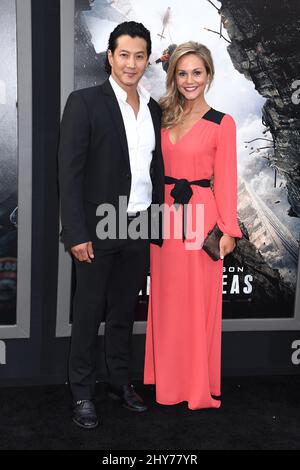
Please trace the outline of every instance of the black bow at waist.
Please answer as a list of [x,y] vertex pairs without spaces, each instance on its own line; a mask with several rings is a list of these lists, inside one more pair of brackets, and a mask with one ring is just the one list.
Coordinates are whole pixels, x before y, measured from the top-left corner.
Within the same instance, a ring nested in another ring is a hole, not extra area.
[[175,206],[181,204],[183,205],[183,211],[182,232],[182,236],[183,242],[185,239],[186,218],[185,203],[187,205],[193,194],[193,191],[191,187],[193,185],[204,187],[210,187],[210,180],[206,179],[191,181],[186,180],[188,179],[177,179],[169,176],[165,176],[165,184],[174,184],[174,188],[172,190],[170,194],[174,199]]
[[210,180],[206,179],[191,181],[186,180],[188,179],[177,179],[169,176],[165,176],[165,184],[174,184],[174,188],[172,190],[170,194],[174,199],[175,204],[187,204],[193,195],[193,191],[191,187],[193,185],[204,187],[210,187]]

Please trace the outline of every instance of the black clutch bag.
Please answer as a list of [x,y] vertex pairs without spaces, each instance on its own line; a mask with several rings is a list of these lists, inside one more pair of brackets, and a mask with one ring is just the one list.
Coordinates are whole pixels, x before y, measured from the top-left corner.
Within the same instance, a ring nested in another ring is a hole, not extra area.
[[217,224],[216,223],[212,230],[210,230],[208,234],[203,243],[202,247],[205,251],[214,261],[218,261],[220,258],[220,251],[219,244],[220,240],[223,235],[223,233],[219,228]]

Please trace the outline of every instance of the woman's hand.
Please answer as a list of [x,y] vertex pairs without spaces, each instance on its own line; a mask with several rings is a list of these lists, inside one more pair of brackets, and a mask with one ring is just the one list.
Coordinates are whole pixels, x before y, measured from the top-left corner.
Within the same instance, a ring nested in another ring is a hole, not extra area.
[[223,259],[225,259],[223,258],[234,250],[236,245],[235,238],[224,233],[220,240],[219,244],[220,248],[220,258]]

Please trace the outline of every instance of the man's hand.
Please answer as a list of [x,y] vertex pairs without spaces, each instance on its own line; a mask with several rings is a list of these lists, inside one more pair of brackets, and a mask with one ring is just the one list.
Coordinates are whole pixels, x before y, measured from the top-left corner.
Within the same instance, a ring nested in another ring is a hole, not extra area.
[[228,255],[230,253],[234,250],[236,245],[235,238],[230,236],[226,234],[225,234],[221,237],[219,247],[220,245],[220,258],[224,260],[224,256]]
[[71,252],[73,255],[78,261],[91,263],[94,256],[93,250],[92,243],[91,241],[88,242],[76,245],[71,248]]

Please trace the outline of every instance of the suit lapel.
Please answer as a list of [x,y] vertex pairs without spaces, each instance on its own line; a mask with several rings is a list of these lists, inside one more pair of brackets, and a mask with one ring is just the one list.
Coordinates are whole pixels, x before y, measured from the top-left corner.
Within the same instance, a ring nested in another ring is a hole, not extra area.
[[125,128],[122,115],[117,99],[113,90],[110,84],[109,80],[106,80],[101,87],[104,94],[107,106],[111,115],[111,117],[117,129],[121,144],[124,156],[128,164],[130,169],[130,163],[129,156],[128,145]]
[[[113,121],[115,125],[118,132],[124,156],[126,160],[130,169],[130,163],[129,156],[128,145],[125,128],[122,115],[117,99],[108,79],[101,86],[102,91],[105,97],[106,102]],[[161,130],[160,125],[160,121],[154,102],[150,99],[148,106],[150,111],[155,133],[156,145],[160,142],[160,134]]]
[[153,124],[155,133],[156,145],[157,146],[160,141],[160,132],[161,134],[160,122],[155,105],[151,98],[148,104],[148,106],[150,111]]

